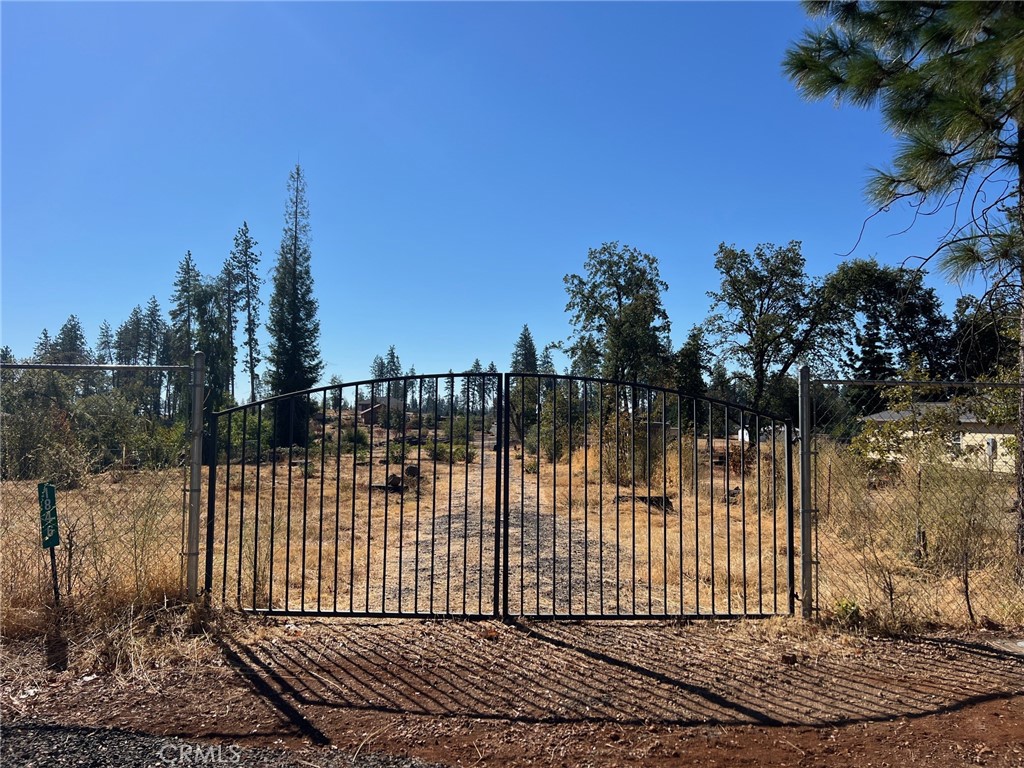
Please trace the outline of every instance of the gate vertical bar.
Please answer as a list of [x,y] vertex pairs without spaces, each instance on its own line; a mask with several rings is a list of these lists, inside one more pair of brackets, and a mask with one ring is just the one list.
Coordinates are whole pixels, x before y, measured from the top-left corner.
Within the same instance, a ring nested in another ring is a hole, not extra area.
[[[208,471],[208,497],[206,543],[205,564],[205,599],[208,605],[211,598],[213,582],[216,492],[216,476],[218,440],[218,418],[216,414],[211,414],[209,422],[209,438],[207,446],[209,453],[207,457]],[[224,543],[225,570],[226,574],[226,564],[228,543],[226,535]],[[225,504],[225,519],[227,519],[227,508]]]
[[495,556],[495,578],[494,613],[507,622],[508,618],[509,565],[508,560],[509,495],[509,469],[508,465],[509,445],[509,426],[510,400],[509,377],[499,373],[497,384],[496,421],[498,432],[495,443],[496,485]]
[[189,505],[186,546],[186,584],[188,599],[195,600],[198,592],[199,537],[202,451],[205,357],[203,352],[197,351],[193,355],[192,382],[191,455],[190,460]]
[[799,428],[800,450],[800,484],[801,506],[800,512],[801,554],[801,582],[800,595],[803,618],[810,619],[812,610],[811,579],[812,575],[812,548],[811,544],[812,528],[811,447],[812,436],[810,390],[810,371],[808,366],[804,365],[799,370]]

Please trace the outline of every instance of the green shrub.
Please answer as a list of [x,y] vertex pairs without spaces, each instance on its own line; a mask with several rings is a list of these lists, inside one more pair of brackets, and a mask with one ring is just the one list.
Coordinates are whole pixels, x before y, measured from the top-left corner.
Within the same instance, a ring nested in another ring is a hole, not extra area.
[[427,455],[430,459],[441,462],[462,463],[474,463],[476,456],[476,452],[475,448],[464,443],[453,443],[441,442],[435,443],[431,442],[427,447]]
[[391,463],[396,464],[402,464],[408,455],[410,446],[404,442],[400,441],[393,441],[389,444],[388,451],[388,458]]
[[361,429],[354,425],[343,427],[341,434],[341,443],[342,449],[350,452],[355,448],[368,447],[370,442],[369,436],[366,430]]

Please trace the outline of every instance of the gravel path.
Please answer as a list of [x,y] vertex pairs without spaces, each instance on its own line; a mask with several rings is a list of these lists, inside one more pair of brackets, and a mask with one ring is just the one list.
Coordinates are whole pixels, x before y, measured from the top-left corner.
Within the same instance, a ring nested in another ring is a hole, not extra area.
[[36,722],[22,722],[12,725],[5,725],[0,736],[0,765],[27,768],[52,768],[90,766],[97,768],[160,768],[189,765],[291,768],[428,768],[437,765],[413,758],[404,758],[375,754],[351,754],[327,748],[302,750],[240,747],[235,745],[184,740],[180,738],[151,736],[115,728],[103,729],[56,725]]
[[[571,519],[567,512],[569,500],[560,496],[556,504],[551,479],[539,479],[536,473],[523,473],[521,462],[509,462],[509,606],[519,615],[649,613],[672,613],[679,610],[678,595],[650,585],[647,558],[633,554],[633,544],[625,532],[617,548],[615,538],[618,525],[608,504],[601,531],[597,496],[587,500],[590,516],[584,516],[584,498],[574,498]],[[435,608],[442,613],[448,605],[452,613],[488,613],[494,597],[493,572],[495,528],[492,489],[482,492],[483,482],[494,480],[496,453],[485,450],[479,463],[457,478],[459,487],[453,496],[450,513],[438,514],[422,528],[418,540],[409,542],[410,551],[419,553],[418,570],[408,555],[403,606],[411,608],[412,585],[418,581],[421,592],[420,610],[425,609],[431,582],[434,586]],[[638,537],[646,536],[648,511],[644,505],[623,502],[619,511],[624,532],[630,530],[635,515]],[[398,604],[398,588],[392,583],[388,597],[389,603]],[[659,546],[660,538],[655,535],[654,546]]]

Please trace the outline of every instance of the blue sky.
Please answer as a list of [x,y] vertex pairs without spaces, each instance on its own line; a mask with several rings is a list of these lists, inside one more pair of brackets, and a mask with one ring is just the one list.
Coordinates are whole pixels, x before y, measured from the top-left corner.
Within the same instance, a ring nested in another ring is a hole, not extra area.
[[[932,251],[943,228],[938,220],[912,222],[909,210],[895,210],[871,220],[862,190],[871,166],[885,164],[894,145],[874,111],[804,101],[780,71],[783,52],[808,24],[800,6],[789,3],[1,3],[2,33],[2,206],[0,339],[26,357],[43,327],[54,334],[72,312],[81,318],[91,344],[104,318],[115,328],[154,294],[166,311],[175,269],[188,249],[205,275],[218,272],[244,219],[259,242],[268,283],[282,231],[288,172],[298,160],[307,174],[315,288],[320,307],[324,377],[364,378],[372,358],[394,344],[404,365],[423,373],[465,369],[477,358],[505,369],[521,326],[528,323],[539,346],[570,335],[562,277],[582,270],[588,249],[616,239],[654,255],[670,288],[664,298],[676,345],[709,311],[707,292],[718,285],[713,256],[722,241],[750,250],[758,243],[802,240],[810,274],[825,275],[849,253],[894,264]],[[959,289],[931,276],[950,313]]]

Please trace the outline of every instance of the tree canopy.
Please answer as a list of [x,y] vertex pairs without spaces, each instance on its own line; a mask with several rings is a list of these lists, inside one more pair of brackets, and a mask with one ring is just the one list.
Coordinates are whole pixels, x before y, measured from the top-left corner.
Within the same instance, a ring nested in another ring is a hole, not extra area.
[[749,401],[754,408],[762,408],[770,404],[772,390],[777,389],[800,361],[828,347],[843,327],[841,309],[832,298],[830,285],[807,276],[800,242],[792,241],[785,246],[763,243],[755,247],[753,253],[722,242],[716,254],[715,265],[721,276],[720,289],[707,293],[713,301],[712,312],[704,324],[708,335],[718,343],[720,353],[740,364],[747,386]]
[[611,242],[589,251],[585,266],[585,275],[570,274],[563,277],[569,299],[566,306],[574,332],[569,348],[575,371],[583,376],[598,373],[606,378],[655,384],[664,373],[670,348],[670,321],[660,298],[669,286],[661,279],[655,257],[630,246]]
[[536,346],[528,326],[524,324],[513,350],[510,366],[510,370],[515,373],[536,373],[538,369],[538,363]]

